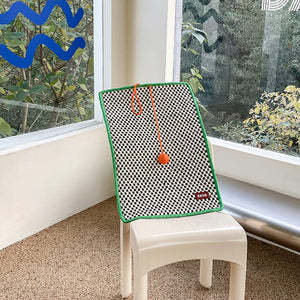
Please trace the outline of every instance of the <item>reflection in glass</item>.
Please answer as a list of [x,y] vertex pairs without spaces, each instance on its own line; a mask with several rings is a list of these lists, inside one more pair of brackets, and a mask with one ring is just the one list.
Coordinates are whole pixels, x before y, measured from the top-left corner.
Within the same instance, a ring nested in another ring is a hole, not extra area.
[[262,11],[260,1],[221,1],[217,0],[197,1],[185,0],[183,4],[183,16],[181,62],[181,79],[190,83],[196,95],[208,135],[256,147],[267,149],[292,155],[299,155],[300,131],[300,64],[299,60],[300,50],[300,19],[298,11],[290,11],[288,5],[279,10],[273,11]]

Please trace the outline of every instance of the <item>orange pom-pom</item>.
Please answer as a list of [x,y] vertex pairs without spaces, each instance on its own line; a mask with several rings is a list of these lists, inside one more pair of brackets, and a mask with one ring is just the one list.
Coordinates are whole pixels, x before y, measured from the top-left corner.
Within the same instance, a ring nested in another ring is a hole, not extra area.
[[169,161],[169,156],[165,153],[161,153],[158,157],[159,162],[162,164],[167,164]]

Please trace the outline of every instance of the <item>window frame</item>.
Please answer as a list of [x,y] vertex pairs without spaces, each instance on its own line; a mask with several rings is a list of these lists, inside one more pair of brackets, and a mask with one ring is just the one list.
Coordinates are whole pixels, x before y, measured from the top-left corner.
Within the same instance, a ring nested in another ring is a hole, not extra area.
[[[265,188],[289,196],[300,199],[300,191],[299,187],[300,177],[300,158],[271,151],[252,147],[211,137],[208,137],[213,147],[216,172],[218,174]],[[183,0],[176,0],[175,34],[174,49],[173,81],[180,81],[181,36],[182,10]]]
[[[104,126],[102,114],[98,99],[98,93],[103,89],[107,89],[111,87],[111,0],[94,0],[93,6],[94,24],[94,89],[94,119],[66,125],[46,129],[11,137],[0,139],[0,155],[2,155],[21,150],[56,139],[67,137],[90,129],[90,130]],[[98,18],[100,14],[103,18]]]

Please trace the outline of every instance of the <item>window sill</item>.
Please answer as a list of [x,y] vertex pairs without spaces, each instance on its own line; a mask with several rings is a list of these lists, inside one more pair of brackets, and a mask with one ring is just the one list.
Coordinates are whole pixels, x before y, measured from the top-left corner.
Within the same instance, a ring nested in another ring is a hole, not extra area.
[[88,120],[90,121],[85,121],[68,125],[38,131],[17,136],[0,139],[0,156],[19,151],[53,141],[75,135],[98,128],[105,126],[102,122],[95,120]]
[[300,198],[299,181],[300,183],[300,158],[251,147],[218,139],[210,137],[208,137],[213,147],[216,173],[221,175],[251,184],[295,198]]

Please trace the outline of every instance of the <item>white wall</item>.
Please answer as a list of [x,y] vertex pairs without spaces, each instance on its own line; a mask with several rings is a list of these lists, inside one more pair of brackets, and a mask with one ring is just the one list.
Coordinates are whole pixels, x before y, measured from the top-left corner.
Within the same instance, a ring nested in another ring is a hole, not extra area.
[[164,82],[173,80],[174,43],[175,25],[175,16],[176,0],[112,0],[112,30],[113,34],[112,43],[112,87],[117,87],[131,85],[138,83]]
[[0,156],[0,249],[43,229],[114,195],[114,188],[111,164],[111,156],[105,128],[99,127],[71,136],[44,143],[40,145],[5,155]]
[[128,21],[127,17],[128,11],[128,0],[112,0],[112,30],[113,34],[112,43],[112,60],[111,64],[112,72],[112,87],[117,87],[126,86],[128,83],[127,76],[128,78],[128,39],[127,35],[128,27]]
[[[128,84],[140,83],[163,82],[172,80],[172,70],[170,70],[170,61],[173,65],[173,52],[172,48],[174,43],[174,39],[175,17],[172,22],[168,22],[168,18],[175,16],[175,0],[128,0],[128,42],[127,46],[128,58]],[[167,39],[167,31],[171,34]]]
[[[76,132],[68,136],[45,140],[41,144],[14,151],[0,155],[0,249],[18,241],[87,208],[107,199],[115,194],[110,150],[105,128],[101,125]],[[165,36],[168,29],[167,25],[168,1],[164,0],[149,1],[145,0],[112,0],[112,48],[111,55],[112,59],[111,82],[113,87],[131,84],[137,82],[165,81],[167,64],[165,59],[168,46]],[[143,52],[151,47],[151,55],[145,57]],[[175,5],[175,0],[170,0],[169,4]]]

